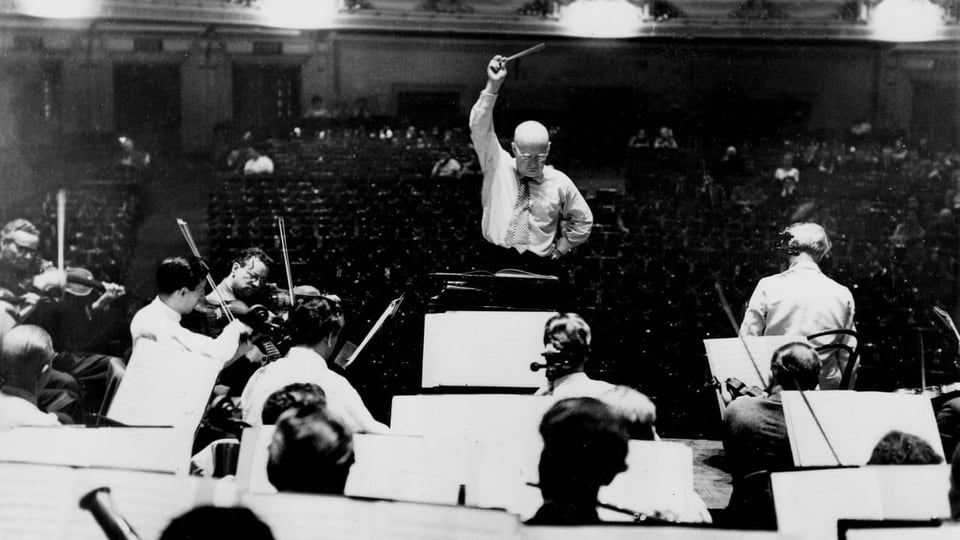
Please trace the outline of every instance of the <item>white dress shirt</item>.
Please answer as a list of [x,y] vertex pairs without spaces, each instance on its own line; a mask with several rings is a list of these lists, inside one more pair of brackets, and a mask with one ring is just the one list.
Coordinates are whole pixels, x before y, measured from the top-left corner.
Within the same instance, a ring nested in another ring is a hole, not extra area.
[[8,388],[0,393],[0,431],[20,426],[57,426],[61,424],[54,413],[45,413],[38,408],[35,403],[15,389]]
[[483,92],[471,110],[469,122],[472,140],[483,172],[482,203],[483,209],[481,226],[484,238],[495,245],[509,248],[513,247],[520,252],[529,251],[541,256],[549,255],[558,236],[564,236],[573,248],[587,241],[593,222],[593,216],[591,210],[571,179],[566,175],[550,166],[544,167],[541,181],[529,181],[530,201],[528,245],[507,245],[506,237],[513,215],[517,195],[522,186],[515,159],[501,147],[493,125],[492,114],[497,95]]
[[[837,329],[855,330],[854,317],[854,299],[848,288],[825,276],[815,262],[800,260],[784,272],[763,278],[758,283],[750,299],[740,330],[741,335],[795,335],[808,336],[815,333]],[[840,381],[841,375],[835,354],[822,359],[821,388],[836,388]],[[846,341],[846,335],[833,341]]]
[[134,348],[138,339],[148,339],[156,342],[172,351],[198,353],[212,358],[222,364],[232,359],[238,348],[240,340],[240,331],[238,327],[230,325],[215,339],[186,329],[180,323],[182,316],[163,302],[158,296],[153,301],[139,310],[131,320],[130,329]]
[[389,432],[389,427],[375,420],[364,404],[359,394],[345,378],[329,369],[324,358],[313,350],[305,347],[292,347],[285,357],[260,368],[252,375],[242,393],[241,402],[244,422],[254,426],[262,425],[261,417],[263,406],[270,395],[288,385],[295,383],[312,383],[318,385],[325,392],[328,409],[342,419],[354,432],[381,433]]
[[606,392],[616,388],[613,384],[603,381],[589,378],[585,372],[576,372],[571,374],[561,377],[552,383],[538,389],[535,395],[540,396],[553,396],[559,398],[569,398],[586,397],[597,398]]

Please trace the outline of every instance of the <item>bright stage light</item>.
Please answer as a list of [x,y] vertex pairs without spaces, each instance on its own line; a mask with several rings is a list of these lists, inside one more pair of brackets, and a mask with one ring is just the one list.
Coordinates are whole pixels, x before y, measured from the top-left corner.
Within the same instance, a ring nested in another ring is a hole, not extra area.
[[642,12],[641,8],[625,0],[578,0],[562,9],[560,15],[561,21],[569,34],[581,37],[606,38],[613,38],[632,37],[637,35],[641,20]]
[[926,41],[936,38],[939,30],[943,28],[943,12],[941,8],[928,0],[884,0],[872,10],[870,18],[870,25],[876,38],[887,41],[905,42],[914,41]]
[[22,15],[54,19],[79,19],[96,17],[102,9],[102,2],[98,0],[20,0],[19,11]]
[[329,27],[332,19],[339,9],[337,0],[260,0],[260,11],[263,17],[263,24],[267,26],[295,29],[309,29]]

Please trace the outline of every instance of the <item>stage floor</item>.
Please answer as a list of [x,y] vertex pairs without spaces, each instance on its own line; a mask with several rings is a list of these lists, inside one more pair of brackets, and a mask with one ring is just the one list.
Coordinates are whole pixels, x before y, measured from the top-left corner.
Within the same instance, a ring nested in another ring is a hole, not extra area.
[[694,481],[694,489],[704,501],[709,509],[722,509],[726,508],[732,492],[731,475],[719,467],[723,465],[723,450],[721,441],[697,439],[663,439],[666,441],[682,443],[693,449]]

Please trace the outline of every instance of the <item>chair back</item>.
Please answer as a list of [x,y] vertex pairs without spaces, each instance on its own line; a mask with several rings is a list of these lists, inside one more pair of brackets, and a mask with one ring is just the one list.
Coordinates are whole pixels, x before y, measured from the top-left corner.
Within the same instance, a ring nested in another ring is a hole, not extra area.
[[[832,353],[837,351],[845,353],[846,361],[841,363],[842,354],[837,357],[838,365],[841,370],[842,376],[839,388],[845,390],[853,390],[856,382],[856,375],[859,368],[859,348],[860,344],[857,332],[849,329],[835,329],[809,335],[807,338],[819,353]],[[818,338],[834,337],[837,338],[828,343],[818,344]],[[853,344],[849,345],[852,340]]]

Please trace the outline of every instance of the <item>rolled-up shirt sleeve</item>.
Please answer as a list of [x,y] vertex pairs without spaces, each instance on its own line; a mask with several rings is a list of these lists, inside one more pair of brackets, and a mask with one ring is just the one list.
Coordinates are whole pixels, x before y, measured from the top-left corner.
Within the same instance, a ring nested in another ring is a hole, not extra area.
[[483,182],[481,192],[481,201],[483,209],[481,227],[484,238],[494,244],[503,246],[506,233],[512,216],[513,206],[517,191],[517,181],[512,169],[508,170],[506,162],[511,157],[501,146],[494,128],[493,117],[493,109],[496,102],[497,94],[482,92],[471,110],[469,121],[471,137],[483,174]]
[[562,224],[562,233],[573,248],[586,242],[590,234],[593,223],[593,214],[586,201],[576,187],[571,183],[570,188],[564,191],[564,197],[561,216]]

